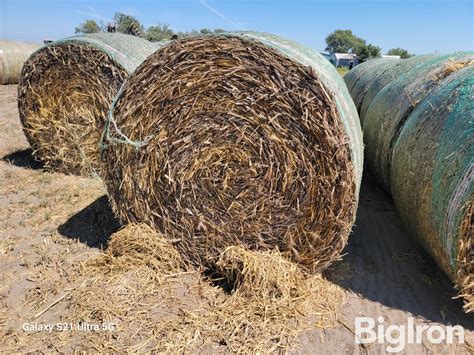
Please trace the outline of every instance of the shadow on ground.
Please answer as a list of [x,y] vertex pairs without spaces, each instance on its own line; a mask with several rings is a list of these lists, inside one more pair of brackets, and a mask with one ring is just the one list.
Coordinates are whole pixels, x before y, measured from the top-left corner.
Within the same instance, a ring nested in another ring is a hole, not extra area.
[[120,225],[119,221],[115,218],[106,195],[104,195],[92,203],[88,206],[71,217],[63,224],[59,226],[58,231],[63,236],[74,239],[77,239],[81,242],[91,247],[101,248],[105,248],[111,235],[119,229]]
[[[430,321],[446,324],[459,324],[468,329],[474,329],[474,317],[465,314],[462,310],[463,300],[452,298],[457,294],[452,283],[404,229],[391,199],[378,188],[374,182],[366,178],[363,182],[360,195],[360,200],[355,227],[344,252],[346,254],[341,262],[335,264],[325,273],[329,279],[343,287],[369,300],[377,302],[386,307],[410,312],[415,316],[421,316]],[[357,298],[349,300],[348,309],[362,309],[355,304],[351,307],[350,302],[364,302]],[[377,317],[377,314],[352,314],[351,316],[366,316]]]
[[18,167],[29,169],[37,170],[39,169],[43,169],[43,165],[40,161],[36,160],[33,156],[33,152],[31,148],[28,148],[11,153],[3,157],[2,160],[6,162],[10,163]]

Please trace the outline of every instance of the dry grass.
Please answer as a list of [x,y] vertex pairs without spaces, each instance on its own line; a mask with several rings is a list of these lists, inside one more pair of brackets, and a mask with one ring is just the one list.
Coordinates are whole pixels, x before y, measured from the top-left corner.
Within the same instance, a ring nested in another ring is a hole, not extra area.
[[89,44],[71,43],[64,43],[58,45],[46,47],[37,53],[25,63],[18,89],[19,114],[25,134],[37,158],[44,162],[46,167],[64,173],[82,175],[90,175],[99,171],[99,142],[108,109],[111,102],[121,84],[128,75],[127,71],[105,53]]
[[458,285],[460,292],[459,297],[463,297],[464,301],[464,309],[466,313],[474,312],[474,252],[473,248],[474,242],[473,238],[474,230],[474,202],[471,200],[465,207],[465,216],[461,225],[460,232],[458,252],[458,263],[456,284]]
[[448,61],[448,62],[444,67],[439,75],[438,81],[439,80],[441,80],[463,68],[474,65],[474,60],[457,60],[453,59]]
[[[132,268],[137,265],[145,265],[153,269],[154,268],[162,272],[177,272],[187,267],[176,250],[165,237],[155,232],[149,227],[143,224],[138,225],[130,225],[114,234],[114,236],[108,244],[107,253],[103,255],[103,259],[95,261],[99,265],[112,265],[110,266],[121,265],[125,268]],[[120,262],[114,260],[119,258]]]
[[[26,333],[9,324],[2,336],[4,340],[4,351],[71,351],[80,346],[82,351],[148,351],[185,352],[193,350],[206,351],[224,349],[237,352],[284,350],[296,345],[296,337],[301,330],[308,328],[324,328],[336,325],[339,309],[344,301],[345,291],[318,275],[309,276],[298,267],[274,252],[264,253],[247,251],[237,247],[226,250],[221,256],[218,265],[224,279],[235,286],[231,293],[227,293],[213,281],[186,266],[167,239],[143,225],[131,225],[116,233],[112,238],[109,249],[101,255],[85,261],[66,261],[63,254],[47,254],[37,268],[38,286],[29,292],[24,307],[26,314],[30,314],[30,321],[49,322],[48,310],[59,306],[61,322],[81,322],[85,324],[115,324],[115,330],[85,331],[76,329],[48,334],[47,338],[41,333]],[[50,268],[61,259],[54,272]],[[57,271],[58,265],[63,272]]]
[[250,250],[278,249],[284,256],[314,271],[322,270],[337,259],[347,240],[354,218],[356,203],[355,179],[348,141],[332,95],[321,82],[314,71],[257,42],[230,37],[208,37],[173,42],[150,56],[126,83],[114,109],[114,118],[109,121],[104,159],[103,174],[115,212],[123,222],[144,222],[176,242],[176,248],[196,266],[214,267],[217,256],[229,246],[239,245]]

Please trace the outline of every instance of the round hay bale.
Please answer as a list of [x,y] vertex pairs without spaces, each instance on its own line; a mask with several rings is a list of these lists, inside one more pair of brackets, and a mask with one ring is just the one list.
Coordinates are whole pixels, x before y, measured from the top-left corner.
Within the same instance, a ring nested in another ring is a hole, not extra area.
[[379,92],[370,105],[363,121],[364,142],[366,146],[366,158],[369,165],[372,169],[382,187],[390,193],[390,169],[393,146],[403,125],[411,112],[431,91],[442,83],[445,78],[461,68],[474,64],[474,51],[430,58],[413,68],[396,80],[387,85]]
[[156,50],[157,46],[146,40],[133,36],[116,33],[97,33],[66,38],[43,47],[34,53],[25,64],[18,88],[18,101],[20,117],[25,134],[37,157],[49,168],[63,173],[85,175],[97,173],[99,164],[99,142],[109,106],[121,85],[129,75],[145,58]]
[[392,65],[387,65],[376,73],[377,74],[371,76],[368,85],[365,89],[365,94],[361,105],[359,111],[361,121],[362,123],[369,107],[376,95],[387,85],[398,78],[412,68],[421,63],[423,63],[430,59],[434,59],[437,55],[430,54],[428,55],[422,55],[414,56],[403,60],[391,61]]
[[382,72],[388,68],[392,67],[402,60],[390,58],[381,58],[377,59],[373,59],[358,65],[347,73],[344,77],[344,81],[345,81],[356,107],[359,113],[366,93],[373,80]]
[[174,241],[182,254],[195,265],[213,266],[218,255],[229,246],[236,245],[251,250],[277,249],[284,255],[313,270],[323,269],[336,259],[345,245],[355,216],[362,169],[362,146],[357,114],[343,81],[330,63],[314,51],[271,35],[239,32],[229,34],[182,39],[169,44],[150,56],[124,84],[111,109],[104,136],[103,175],[114,211],[123,222],[144,222]]
[[474,205],[474,66],[469,66],[448,77],[445,82],[430,93],[426,98],[412,113],[401,131],[393,150],[391,177],[391,191],[400,215],[408,228],[418,239],[446,274],[454,280],[466,302],[465,307],[466,311],[474,312],[474,221],[473,217]]
[[23,65],[24,63],[32,53],[40,47],[40,44],[27,43],[4,40],[0,40],[0,84],[14,84],[18,83]]

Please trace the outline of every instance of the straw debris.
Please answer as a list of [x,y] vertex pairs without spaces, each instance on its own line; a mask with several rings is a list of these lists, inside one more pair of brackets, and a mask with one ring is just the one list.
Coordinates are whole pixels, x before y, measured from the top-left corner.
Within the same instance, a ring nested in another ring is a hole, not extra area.
[[66,43],[61,45],[44,47],[25,63],[18,90],[20,118],[27,138],[34,151],[35,156],[44,162],[47,168],[64,173],[83,175],[89,175],[98,169],[99,150],[98,144],[109,105],[124,79],[128,76],[127,72],[102,51],[90,45],[75,43]]
[[464,298],[464,309],[466,313],[474,312],[474,251],[473,247],[474,243],[474,203],[472,200],[464,207],[465,215],[461,225],[458,252],[458,259],[457,284],[460,290],[459,296]]
[[162,272],[178,272],[187,268],[178,252],[164,236],[154,231],[149,227],[143,224],[131,224],[115,233],[108,244],[106,253],[92,263],[87,266],[91,267],[96,266],[100,267],[108,265],[113,268],[126,269],[144,265]]
[[[61,253],[49,255],[37,266],[36,287],[29,291],[22,313],[30,321],[49,323],[106,324],[113,327],[94,331],[84,331],[75,327],[67,331],[54,331],[45,338],[41,332],[26,333],[20,329],[25,319],[16,319],[18,326],[9,323],[4,338],[4,349],[13,352],[29,350],[43,352],[49,351],[72,352],[79,348],[83,351],[114,352],[187,352],[192,351],[217,352],[228,351],[242,353],[257,352],[286,351],[298,345],[296,338],[300,332],[308,328],[326,328],[336,326],[345,297],[343,289],[318,275],[310,275],[274,251],[264,252],[253,252],[237,247],[231,247],[219,256],[219,263],[213,276],[221,280],[238,280],[230,293],[216,285],[219,281],[190,268],[183,263],[172,244],[161,235],[143,224],[128,226],[114,234],[105,253],[81,262],[65,259]],[[60,275],[53,269],[59,265],[65,271]]]
[[217,264],[217,273],[223,276],[227,284],[230,285],[233,291],[247,297],[256,297],[266,299],[282,299],[297,298],[303,296],[299,293],[305,289],[306,278],[302,270],[294,263],[282,257],[280,253],[276,251],[270,252],[255,252],[246,250],[240,247],[228,247],[221,255]]

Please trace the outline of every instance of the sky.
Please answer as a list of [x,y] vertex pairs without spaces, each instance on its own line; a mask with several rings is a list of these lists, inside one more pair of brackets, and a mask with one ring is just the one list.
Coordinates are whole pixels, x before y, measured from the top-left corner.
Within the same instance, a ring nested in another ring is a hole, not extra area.
[[186,31],[203,28],[223,28],[229,30],[251,30],[268,32],[292,39],[320,51],[324,51],[326,35],[337,29],[351,29],[353,33],[371,43],[381,47],[383,53],[394,47],[403,47],[413,54],[438,53],[448,53],[464,50],[474,50],[474,0],[300,0],[288,1],[272,0],[134,0],[83,0],[71,1],[49,0],[0,0],[0,39],[37,42],[47,39],[53,40],[72,35],[76,26],[88,19],[110,22],[115,12],[121,12],[134,16],[146,27],[156,24],[167,24],[174,30]]

